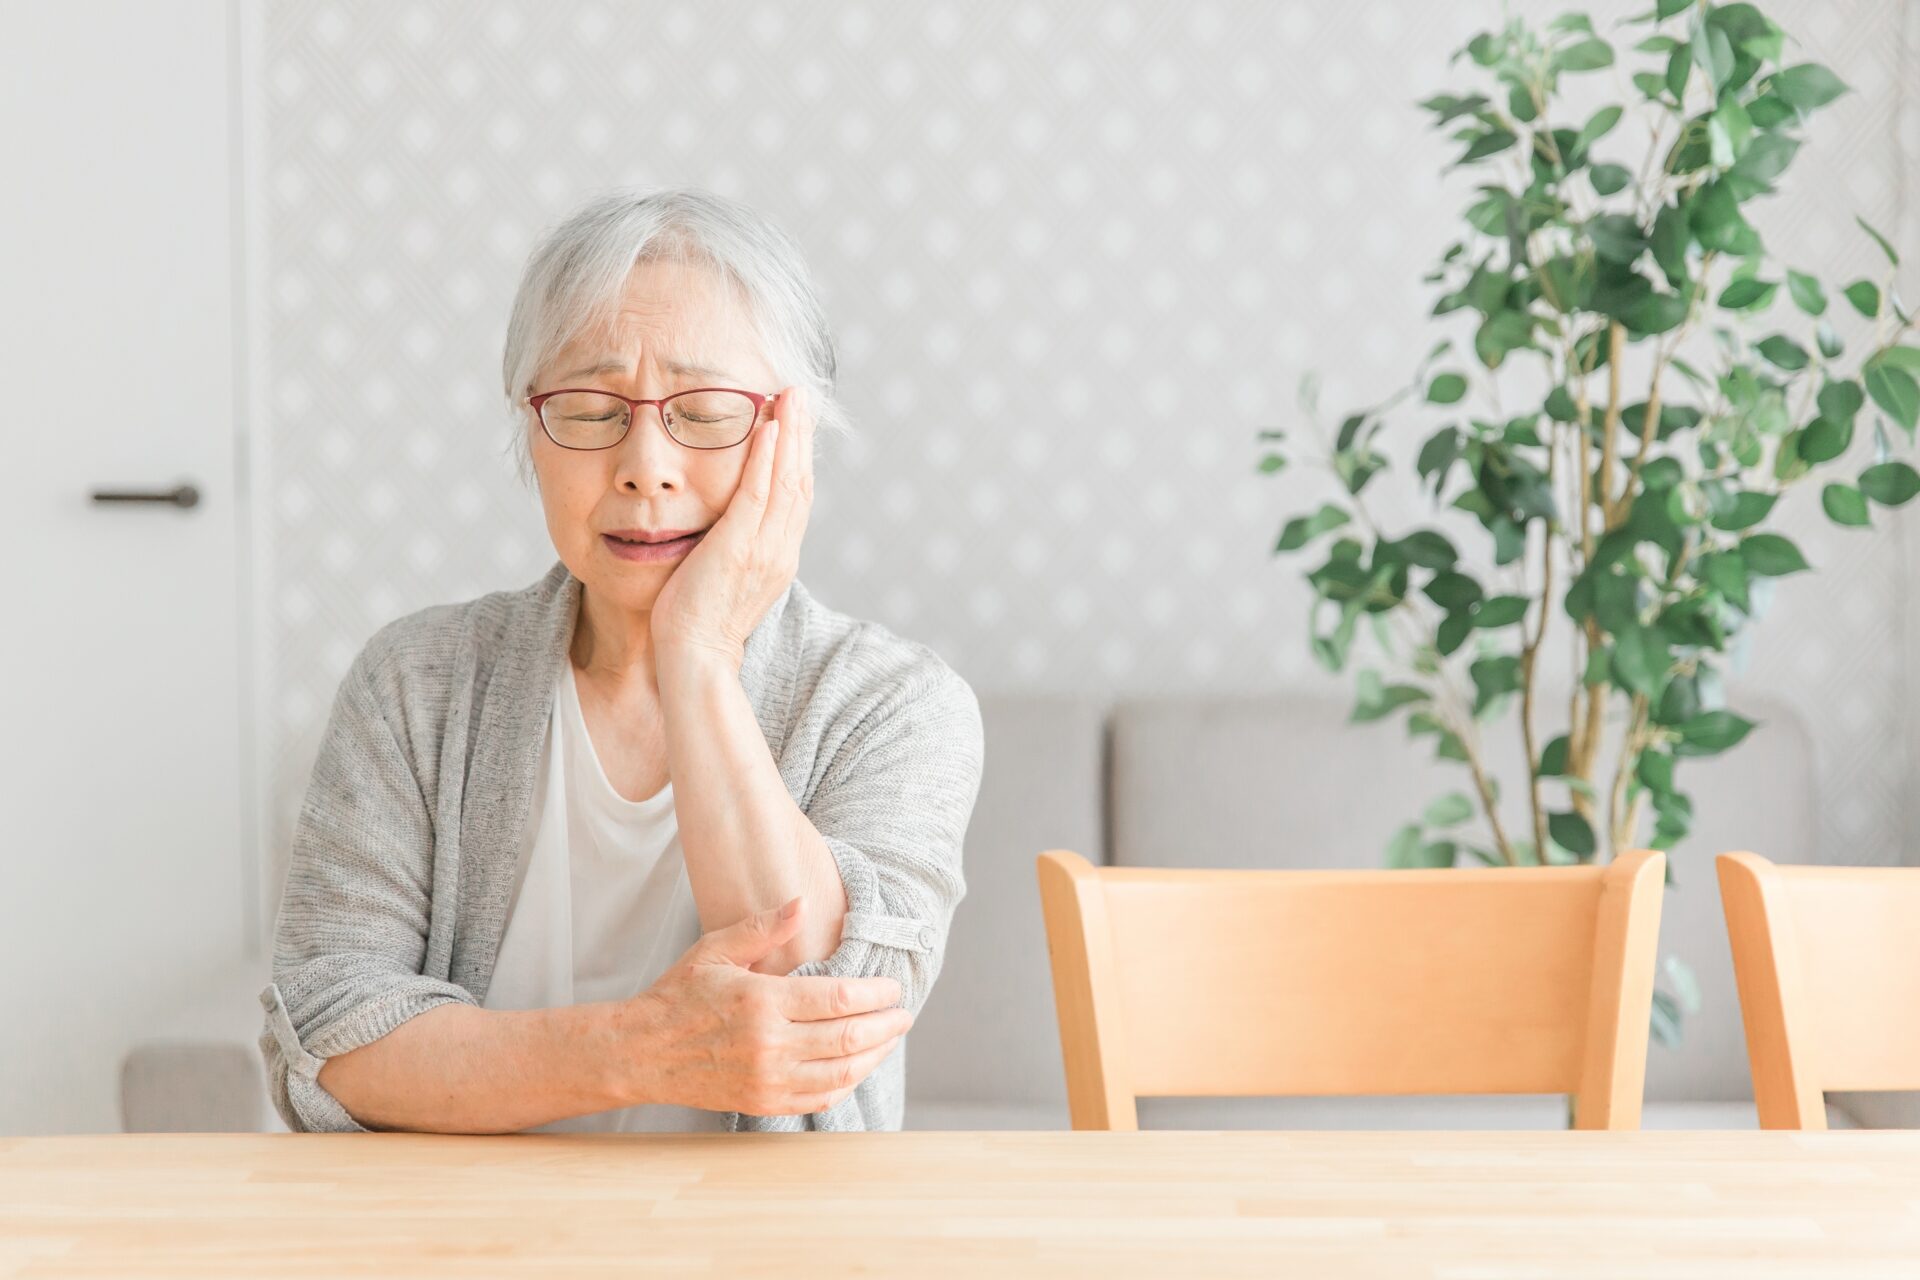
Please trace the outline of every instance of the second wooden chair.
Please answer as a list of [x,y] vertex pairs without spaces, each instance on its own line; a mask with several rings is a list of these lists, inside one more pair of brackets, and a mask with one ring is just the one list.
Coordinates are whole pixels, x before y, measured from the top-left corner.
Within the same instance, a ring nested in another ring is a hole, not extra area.
[[1503,1093],[1571,1094],[1578,1129],[1638,1129],[1664,874],[1664,855],[1639,849],[1602,866],[1409,870],[1203,870],[1096,867],[1076,852],[1049,849],[1038,857],[1038,872],[1074,1129],[1137,1129],[1137,1097]]
[[1920,868],[1778,865],[1749,851],[1720,854],[1716,862],[1733,958],[1759,1120],[1762,1129],[1827,1129],[1824,1091],[1920,1090],[1920,928]]

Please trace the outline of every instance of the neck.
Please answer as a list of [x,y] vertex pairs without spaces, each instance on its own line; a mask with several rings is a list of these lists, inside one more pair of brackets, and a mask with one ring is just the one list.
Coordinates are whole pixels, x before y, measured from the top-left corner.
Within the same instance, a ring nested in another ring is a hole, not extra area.
[[633,679],[652,681],[656,675],[650,611],[632,611],[609,605],[583,585],[570,657],[577,669],[617,685]]

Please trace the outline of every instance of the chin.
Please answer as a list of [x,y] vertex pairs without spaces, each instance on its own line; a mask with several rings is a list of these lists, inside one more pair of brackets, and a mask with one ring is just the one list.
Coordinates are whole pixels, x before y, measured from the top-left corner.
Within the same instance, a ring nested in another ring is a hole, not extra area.
[[596,546],[589,546],[579,554],[563,556],[572,574],[599,598],[632,609],[649,609],[670,573],[679,562],[662,563],[624,562],[608,556]]

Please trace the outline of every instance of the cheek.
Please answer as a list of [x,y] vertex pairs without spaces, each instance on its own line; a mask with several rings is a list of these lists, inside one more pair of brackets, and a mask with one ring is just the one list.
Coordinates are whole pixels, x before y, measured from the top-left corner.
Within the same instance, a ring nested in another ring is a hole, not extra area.
[[716,516],[725,510],[738,488],[745,471],[746,452],[745,447],[733,450],[714,451],[714,456],[703,460],[689,472],[697,494],[705,506]]

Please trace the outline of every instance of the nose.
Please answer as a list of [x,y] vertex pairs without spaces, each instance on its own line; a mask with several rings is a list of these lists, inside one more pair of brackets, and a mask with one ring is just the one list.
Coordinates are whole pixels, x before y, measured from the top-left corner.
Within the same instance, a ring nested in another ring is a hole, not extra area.
[[660,404],[641,405],[624,438],[615,447],[615,485],[633,491],[651,491],[657,488],[673,488],[681,486],[687,450],[669,436],[665,428]]

